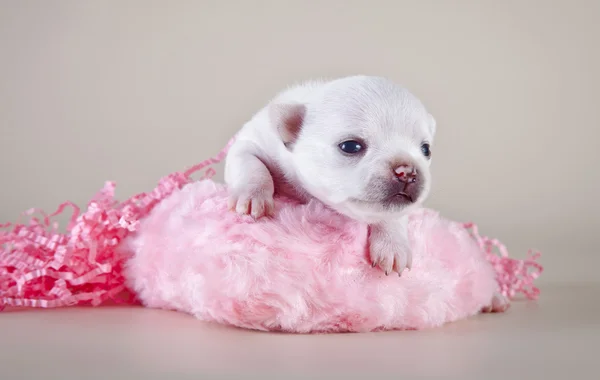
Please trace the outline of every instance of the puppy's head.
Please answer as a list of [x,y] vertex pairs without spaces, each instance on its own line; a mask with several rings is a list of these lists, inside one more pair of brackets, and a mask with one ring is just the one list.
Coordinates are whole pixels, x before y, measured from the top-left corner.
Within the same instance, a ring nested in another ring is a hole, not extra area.
[[431,148],[436,128],[435,121],[418,99],[405,89],[383,78],[377,77],[356,76],[335,80],[314,88],[304,102],[295,103],[276,101],[271,104],[270,113],[273,125],[277,128],[295,169],[294,175],[307,192],[339,212],[357,220],[371,222],[388,219],[421,204],[429,194],[431,184],[430,165],[432,152]]

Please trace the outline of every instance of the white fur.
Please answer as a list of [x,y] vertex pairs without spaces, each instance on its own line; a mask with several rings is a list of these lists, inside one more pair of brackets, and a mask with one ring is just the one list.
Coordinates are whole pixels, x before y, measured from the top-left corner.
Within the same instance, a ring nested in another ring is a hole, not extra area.
[[[426,142],[432,145],[437,123],[418,99],[407,90],[384,78],[368,76],[352,76],[328,81],[313,81],[291,87],[281,92],[243,126],[228,154],[225,166],[225,180],[230,190],[230,207],[241,213],[249,213],[258,218],[273,212],[273,195],[275,191],[304,200],[314,197],[335,210],[354,219],[371,224],[370,247],[372,261],[387,273],[394,271],[400,273],[411,266],[412,256],[408,248],[406,229],[408,212],[420,206],[429,194],[431,181],[429,168],[431,160],[422,154],[421,145]],[[412,204],[389,207],[380,202],[393,175],[396,163],[402,162],[416,168],[421,179],[422,190]],[[358,136],[367,143],[366,154],[350,158],[339,150],[339,143]],[[286,116],[303,116],[300,131],[296,136],[286,129]],[[288,137],[293,140],[290,144],[283,144]]]

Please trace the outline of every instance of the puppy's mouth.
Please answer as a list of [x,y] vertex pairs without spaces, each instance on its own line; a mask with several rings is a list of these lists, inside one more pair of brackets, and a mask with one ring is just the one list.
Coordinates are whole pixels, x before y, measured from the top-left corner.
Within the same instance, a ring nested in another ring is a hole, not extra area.
[[400,192],[388,198],[389,200],[393,202],[402,201],[402,200],[407,201],[411,203],[415,202],[414,201],[412,196],[404,192]]
[[360,199],[354,198],[350,199],[353,203],[365,204],[373,206],[378,206],[376,205],[387,207],[402,206],[406,206],[414,203],[414,199],[413,196],[405,192],[399,192],[392,195],[383,198],[367,200],[368,199]]
[[395,212],[406,208],[420,202],[421,195],[423,190],[423,183],[406,183],[396,180],[391,181],[381,180],[374,180],[367,186],[365,191],[360,198],[352,198],[348,200],[354,203],[368,208],[372,211],[383,212]]

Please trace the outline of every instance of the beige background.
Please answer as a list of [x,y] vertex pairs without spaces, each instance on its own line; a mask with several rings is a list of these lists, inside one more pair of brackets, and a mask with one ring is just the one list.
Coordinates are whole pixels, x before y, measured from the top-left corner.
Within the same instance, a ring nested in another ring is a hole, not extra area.
[[331,77],[361,73],[387,76],[407,86],[424,101],[438,119],[439,133],[434,149],[434,190],[428,205],[457,220],[478,222],[484,233],[501,239],[518,258],[530,247],[542,250],[546,269],[541,281],[596,278],[596,267],[600,262],[596,236],[600,207],[595,198],[600,192],[599,116],[600,54],[600,1],[508,1],[100,1],[1,1],[0,15],[0,149],[2,188],[0,220],[12,220],[30,206],[50,210],[67,198],[83,205],[106,180],[117,180],[120,198],[150,189],[160,177],[215,154],[244,121],[278,90],[295,81],[322,76]]
[[36,205],[50,211],[66,198],[82,205],[109,179],[118,181],[119,198],[152,188],[160,177],[214,155],[249,116],[282,87],[302,79],[359,74],[385,75],[405,85],[424,101],[438,120],[439,134],[434,148],[434,191],[428,205],[457,220],[477,222],[484,233],[502,239],[515,257],[522,257],[530,246],[543,251],[542,298],[537,302],[516,303],[508,314],[481,316],[431,331],[309,337],[251,333],[201,324],[184,314],[132,308],[69,309],[0,314],[0,377],[4,379],[99,378],[128,374],[128,378],[172,378],[176,375],[227,374],[281,378],[311,373],[375,378],[426,375],[465,379],[502,378],[513,372],[530,379],[549,374],[572,378],[576,371],[595,371],[600,334],[599,286],[588,282],[598,280],[600,191],[600,107],[600,1],[457,1],[334,1],[165,1],[0,0],[0,221],[14,220],[23,210]]

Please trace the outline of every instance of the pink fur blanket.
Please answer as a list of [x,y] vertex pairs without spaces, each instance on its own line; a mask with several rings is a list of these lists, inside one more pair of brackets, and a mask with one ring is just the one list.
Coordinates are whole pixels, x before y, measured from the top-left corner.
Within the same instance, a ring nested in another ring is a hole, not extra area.
[[523,260],[509,258],[505,248],[497,241],[479,236],[474,225],[453,222],[428,209],[412,214],[409,230],[414,252],[413,269],[402,276],[384,274],[369,264],[366,246],[367,227],[335,213],[316,201],[304,205],[280,198],[276,199],[277,213],[273,218],[256,221],[227,211],[227,189],[209,178],[215,172],[209,167],[201,181],[190,181],[191,174],[223,159],[226,149],[216,157],[186,171],[165,177],[153,191],[137,195],[123,202],[114,200],[114,184],[110,182],[90,203],[83,214],[71,203],[64,203],[55,214],[72,205],[75,211],[66,233],[59,233],[50,217],[37,210],[30,210],[29,224],[5,224],[0,237],[0,306],[53,307],[72,305],[98,305],[127,291],[131,296],[123,302],[187,312],[202,320],[259,330],[295,332],[353,332],[398,329],[420,329],[437,326],[474,315],[491,302],[494,291],[499,290],[512,300],[519,292],[534,300],[540,292],[532,283],[542,270],[537,253]]

